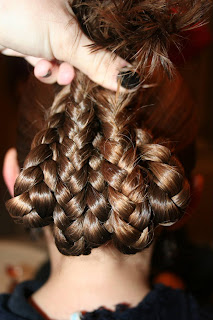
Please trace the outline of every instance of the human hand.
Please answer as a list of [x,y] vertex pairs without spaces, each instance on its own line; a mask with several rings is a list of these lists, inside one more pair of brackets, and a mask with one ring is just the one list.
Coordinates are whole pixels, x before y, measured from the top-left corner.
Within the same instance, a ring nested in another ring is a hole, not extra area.
[[37,78],[46,83],[52,83],[56,81],[62,85],[69,84],[74,76],[74,67],[80,70],[88,76],[93,81],[109,89],[113,90],[117,90],[117,75],[122,68],[129,64],[119,57],[112,57],[112,54],[103,50],[95,53],[90,53],[88,46],[92,43],[81,31],[75,19],[72,11],[67,4],[67,0],[4,0],[0,0],[0,49],[4,54],[9,55],[24,56],[29,62],[35,66],[34,72]]

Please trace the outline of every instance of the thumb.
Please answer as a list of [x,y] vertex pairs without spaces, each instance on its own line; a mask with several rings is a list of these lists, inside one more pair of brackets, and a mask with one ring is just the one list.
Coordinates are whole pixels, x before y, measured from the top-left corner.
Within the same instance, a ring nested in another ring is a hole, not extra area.
[[[81,31],[77,23],[73,22],[71,26],[71,31],[72,35],[67,35],[67,40],[62,42],[60,48],[64,48],[64,50],[60,50],[60,54],[64,55],[56,58],[59,60],[66,61],[85,74],[93,81],[102,86],[108,89],[115,91],[117,90],[119,83],[121,83],[122,87],[128,89],[136,87],[139,83],[139,77],[135,74],[128,71],[132,68],[130,64],[120,57],[108,51],[104,50],[99,50],[95,52],[91,52],[92,41],[88,39],[86,35]],[[128,79],[124,79],[125,75],[124,74],[126,71]],[[123,68],[126,68],[124,73]],[[66,31],[69,31],[68,27]],[[72,29],[75,28],[75,31]]]

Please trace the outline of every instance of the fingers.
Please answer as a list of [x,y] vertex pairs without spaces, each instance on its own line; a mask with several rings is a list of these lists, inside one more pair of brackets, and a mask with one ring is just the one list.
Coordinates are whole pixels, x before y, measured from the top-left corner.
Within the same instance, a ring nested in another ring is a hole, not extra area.
[[[92,52],[89,46],[93,43],[79,30],[79,27],[75,25],[76,30],[73,36],[73,41],[70,41],[71,38],[69,33],[69,38],[67,41],[62,38],[63,42],[60,47],[60,55],[55,55],[58,60],[55,61],[50,61],[43,59],[25,55],[10,49],[4,49],[3,47],[2,53],[6,55],[13,56],[24,57],[29,63],[35,67],[34,72],[35,76],[41,81],[45,83],[50,84],[57,82],[61,85],[66,85],[70,83],[74,77],[74,66],[88,76],[91,80],[108,89],[115,91],[121,86],[121,91],[125,91],[125,88],[130,90],[129,83],[132,89],[137,86],[139,79],[132,73],[127,71],[132,69],[132,67],[129,63],[112,53],[105,50],[101,50],[96,52]],[[123,81],[124,68],[128,77]],[[67,61],[62,63],[57,61]]]
[[59,65],[55,62],[48,61],[43,59],[41,59],[35,64],[34,73],[35,77],[39,80],[44,83],[51,84],[56,82],[57,80],[58,73],[59,69]]
[[[55,61],[62,61],[66,63],[59,65],[53,62],[45,61],[30,61],[35,67],[35,75],[41,81],[47,83],[52,83],[58,81],[58,83],[63,85],[67,84],[73,79],[74,71],[73,66],[87,75],[90,79],[104,87],[116,91],[120,85],[129,89],[128,85],[133,83],[137,87],[134,74],[132,80],[129,72],[127,81],[122,82],[125,75],[122,72],[124,67],[133,68],[126,61],[112,53],[105,50],[99,50],[95,52],[91,52],[92,41],[83,33],[75,19],[73,11],[67,1],[61,0],[51,2],[51,11],[46,1],[34,1],[29,5],[27,1],[21,1],[17,9],[26,13],[27,20],[23,19],[19,25],[13,29],[10,42],[8,36],[4,33],[6,41],[1,43],[0,49],[4,54],[27,57],[28,61],[31,55],[48,59],[55,59]],[[3,45],[13,48],[26,54],[24,55],[9,49],[4,49]],[[3,15],[4,26],[8,26],[7,15]],[[12,17],[17,16],[17,10],[12,10]],[[42,18],[39,16],[40,8],[43,8],[42,12]],[[36,22],[34,24],[34,16]],[[27,29],[29,25],[31,29]],[[14,45],[14,37],[16,40]],[[17,2],[13,0],[14,4]]]
[[74,69],[69,63],[65,62],[64,62],[60,64],[57,79],[57,81],[59,85],[65,85],[70,84],[73,79],[75,75]]
[[65,85],[70,84],[74,77],[74,68],[69,64],[65,62],[64,62],[60,64],[55,61],[49,61],[42,59],[38,61],[37,62],[34,69],[34,75],[41,81],[45,83],[52,84],[50,83],[58,82],[59,85]]
[[69,63],[65,62],[61,63],[54,61],[49,61],[44,59],[31,56],[27,56],[16,51],[6,48],[2,47],[1,49],[2,49],[1,53],[5,55],[11,56],[22,57],[33,66],[35,67],[34,70],[34,74],[36,78],[42,82],[47,84],[51,84],[56,82],[60,85],[66,85],[70,84],[74,77],[74,69]]
[[57,80],[59,69],[59,65],[55,62],[48,61],[43,59],[31,56],[27,56],[23,54],[13,50],[11,49],[5,48],[0,52],[3,54],[9,56],[21,57],[23,58],[34,67],[34,74],[41,82],[49,84],[55,83]]

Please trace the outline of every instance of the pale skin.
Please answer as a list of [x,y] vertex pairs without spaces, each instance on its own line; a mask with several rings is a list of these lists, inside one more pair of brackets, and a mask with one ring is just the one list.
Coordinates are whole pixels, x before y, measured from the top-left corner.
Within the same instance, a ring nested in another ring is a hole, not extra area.
[[[29,62],[35,66],[34,72],[37,78],[46,83],[52,83],[57,82],[62,85],[70,84],[74,76],[74,67],[80,70],[95,82],[111,90],[117,91],[117,75],[122,68],[129,64],[118,56],[113,59],[112,54],[103,50],[96,53],[91,53],[88,46],[91,42],[80,30],[74,16],[73,12],[67,4],[68,0],[22,0],[18,1],[14,0],[0,0],[0,50],[3,54],[19,56],[25,57]],[[45,79],[44,77],[51,70],[51,75]]]
[[[68,320],[71,313],[82,311],[92,311],[102,306],[114,310],[116,304],[124,303],[128,303],[131,307],[135,306],[149,293],[150,289],[148,280],[153,246],[137,254],[128,256],[120,253],[112,247],[102,247],[93,250],[89,256],[71,257],[64,256],[59,253],[54,243],[50,229],[46,226],[45,233],[49,250],[51,265],[51,273],[47,282],[36,292],[31,297],[41,309],[52,319]],[[9,191],[13,196],[13,187],[19,171],[15,149],[10,149],[7,153],[4,160],[3,173],[4,179]],[[191,209],[196,207],[204,186],[202,176],[198,175],[192,179],[193,194],[196,196],[191,202]]]

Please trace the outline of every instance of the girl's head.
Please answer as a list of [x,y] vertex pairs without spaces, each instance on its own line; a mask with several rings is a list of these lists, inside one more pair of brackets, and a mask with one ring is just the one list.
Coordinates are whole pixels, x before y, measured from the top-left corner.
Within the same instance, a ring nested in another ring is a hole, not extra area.
[[51,226],[57,247],[62,254],[69,255],[89,254],[92,249],[109,243],[125,254],[132,254],[142,250],[152,242],[155,228],[159,225],[170,225],[178,221],[183,215],[188,204],[190,195],[189,185],[185,174],[189,176],[195,160],[187,157],[193,149],[193,142],[196,131],[196,120],[192,103],[183,82],[176,73],[170,81],[172,66],[168,54],[169,44],[177,38],[177,34],[200,20],[206,9],[204,1],[177,1],[94,1],[72,1],[72,7],[82,28],[95,43],[93,49],[105,48],[122,56],[131,64],[130,69],[136,71],[140,79],[140,84],[128,93],[121,90],[115,93],[98,86],[78,71],[72,84],[56,94],[53,102],[49,100],[50,107],[45,109],[45,114],[41,112],[37,100],[22,106],[20,117],[18,148],[19,163],[23,168],[15,184],[15,197],[7,202],[7,207],[14,220],[29,227]]

